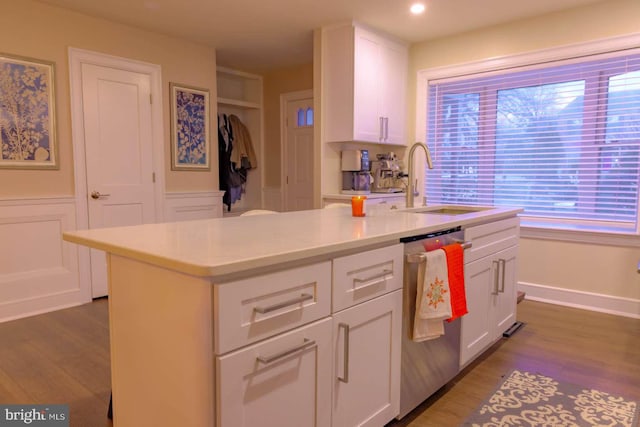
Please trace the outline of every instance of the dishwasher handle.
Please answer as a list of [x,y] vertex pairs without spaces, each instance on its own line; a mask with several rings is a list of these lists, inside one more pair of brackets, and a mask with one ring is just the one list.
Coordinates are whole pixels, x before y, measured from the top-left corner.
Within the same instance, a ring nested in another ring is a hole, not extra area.
[[[423,262],[426,258],[425,254],[423,253],[406,254],[406,259],[408,263],[419,263]],[[463,249],[468,249],[472,247],[472,242],[468,241],[465,241],[460,243]]]

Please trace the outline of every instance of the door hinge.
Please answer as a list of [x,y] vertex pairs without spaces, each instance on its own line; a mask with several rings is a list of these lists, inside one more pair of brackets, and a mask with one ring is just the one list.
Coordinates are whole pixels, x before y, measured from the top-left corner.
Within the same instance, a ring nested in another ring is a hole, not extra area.
[[288,181],[288,176],[286,176],[286,184],[287,186],[289,182]]
[[150,94],[149,97],[150,104],[152,104],[152,94]]
[[156,175],[154,171],[152,174],[152,182],[155,183],[156,181]]

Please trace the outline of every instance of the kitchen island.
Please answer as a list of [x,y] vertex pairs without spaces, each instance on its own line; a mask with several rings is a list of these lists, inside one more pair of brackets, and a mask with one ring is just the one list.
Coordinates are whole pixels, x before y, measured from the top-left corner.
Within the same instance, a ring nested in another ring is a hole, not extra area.
[[[63,239],[105,251],[108,260],[110,332],[114,423],[117,427],[136,426],[196,426],[259,425],[311,425],[353,425],[358,419],[357,411],[370,411],[369,425],[380,425],[396,416],[400,343],[398,333],[400,315],[403,262],[399,239],[456,227],[465,228],[515,217],[520,209],[495,208],[455,215],[379,210],[360,218],[352,217],[349,207],[254,216],[66,232]],[[369,335],[357,335],[371,323],[373,336],[389,336],[380,358],[371,356]],[[370,372],[383,368],[388,381],[379,384],[370,377],[364,389],[355,390],[362,365]],[[377,396],[390,401],[368,409],[367,401],[375,402]],[[347,348],[350,335],[362,340]],[[357,362],[360,348],[368,357],[361,363]],[[353,395],[360,395],[361,404],[353,400]]]

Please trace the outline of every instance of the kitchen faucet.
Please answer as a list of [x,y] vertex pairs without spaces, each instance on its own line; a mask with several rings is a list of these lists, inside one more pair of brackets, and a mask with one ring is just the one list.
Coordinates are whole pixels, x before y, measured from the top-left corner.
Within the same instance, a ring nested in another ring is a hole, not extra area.
[[[414,155],[415,151],[418,147],[422,147],[425,153],[427,162],[429,169],[433,169],[432,161],[429,149],[427,145],[421,142],[415,142],[411,147],[409,152],[408,161],[408,182],[406,192],[406,207],[409,208],[414,207],[414,181],[415,177],[414,166]],[[425,196],[424,201],[426,205],[426,198]]]

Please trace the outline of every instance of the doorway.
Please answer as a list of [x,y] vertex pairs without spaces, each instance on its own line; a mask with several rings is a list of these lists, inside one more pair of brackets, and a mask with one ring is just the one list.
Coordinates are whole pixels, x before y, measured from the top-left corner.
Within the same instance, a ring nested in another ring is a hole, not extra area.
[[[71,48],[70,53],[70,75],[77,229],[86,229],[152,223],[162,219],[162,205],[164,184],[162,108],[160,66]],[[104,252],[93,249],[79,248],[80,285],[90,287],[90,294],[95,298],[107,295],[107,266]]]
[[313,94],[311,90],[286,93],[281,95],[281,130],[282,175],[281,179],[283,190],[283,206],[285,211],[313,209],[313,181],[314,159],[314,123]]

